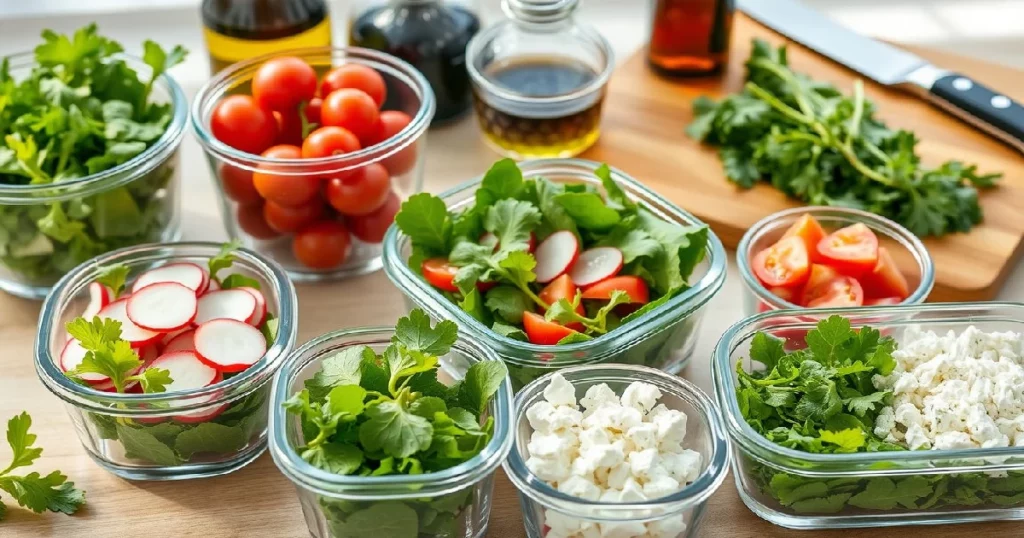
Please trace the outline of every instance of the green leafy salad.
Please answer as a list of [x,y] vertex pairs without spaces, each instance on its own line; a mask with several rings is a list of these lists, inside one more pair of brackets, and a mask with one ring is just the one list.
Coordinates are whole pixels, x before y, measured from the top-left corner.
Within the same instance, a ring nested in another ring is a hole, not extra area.
[[[0,473],[0,490],[13,498],[21,506],[38,513],[46,511],[74,514],[85,502],[85,492],[75,488],[73,482],[67,481],[67,477],[59,471],[53,471],[44,476],[35,471],[24,475],[11,474],[16,469],[32,465],[42,454],[43,449],[35,446],[37,436],[29,432],[32,420],[26,411],[8,420],[6,436],[13,455],[12,460]],[[3,520],[7,510],[0,495],[0,520]]]
[[[804,349],[787,353],[783,340],[758,332],[751,342],[750,359],[764,366],[754,373],[745,371],[741,360],[737,365],[738,383],[736,397],[743,417],[752,428],[771,442],[793,449],[811,453],[834,454],[909,450],[906,445],[886,442],[874,433],[876,420],[882,408],[891,403],[891,392],[875,389],[872,377],[890,375],[897,364],[891,353],[898,347],[895,340],[870,327],[852,328],[849,320],[832,315],[806,334]],[[1016,506],[1024,504],[1024,473],[1012,471],[1004,475],[980,473],[909,475],[886,477],[809,477],[788,473],[748,459],[743,465],[764,493],[795,513],[834,513],[853,509],[876,510],[924,510],[952,506],[973,506],[977,505]]]
[[[381,354],[366,346],[349,347],[323,360],[320,371],[304,383],[306,387],[283,404],[289,412],[300,417],[305,444],[296,448],[302,459],[330,473],[359,476],[422,475],[449,469],[478,455],[493,438],[494,420],[486,411],[508,374],[502,362],[488,361],[473,363],[462,380],[447,386],[438,379],[439,357],[448,353],[457,338],[457,325],[446,320],[431,328],[428,316],[420,310],[413,310],[408,317],[399,319],[390,345]],[[342,501],[323,497],[320,501],[327,518],[332,537],[379,536],[393,538],[415,538],[419,536],[456,537],[463,513],[473,503],[473,486],[436,498],[381,502]]]
[[815,81],[790,69],[785,46],[775,48],[761,40],[754,40],[752,53],[747,62],[747,82],[744,90],[717,103],[704,96],[693,102],[695,119],[686,131],[693,137],[717,147],[728,179],[747,189],[764,180],[789,196],[813,205],[831,205],[861,209],[893,219],[918,236],[938,236],[955,232],[966,232],[983,219],[978,200],[978,188],[992,187],[1001,174],[979,174],[976,167],[951,160],[935,168],[925,168],[916,153],[917,138],[911,131],[891,129],[875,117],[875,106],[865,98],[862,81],[857,80],[852,97],[843,95],[837,88],[825,82]]
[[95,25],[88,25],[70,36],[44,30],[30,70],[11,65],[11,57],[0,62],[0,186],[55,186],[39,192],[39,196],[62,198],[58,201],[34,203],[30,195],[19,196],[17,202],[0,202],[0,262],[20,278],[38,286],[50,284],[70,269],[96,255],[125,246],[160,240],[163,231],[173,220],[173,197],[164,192],[174,172],[169,159],[148,173],[120,187],[92,189],[84,196],[82,191],[61,190],[61,184],[112,169],[131,160],[156,143],[167,129],[173,116],[172,104],[150,102],[154,81],[185,58],[186,51],[179,46],[168,52],[152,41],[144,42],[142,59],[152,71],[143,78],[120,55],[123,46],[98,34]]

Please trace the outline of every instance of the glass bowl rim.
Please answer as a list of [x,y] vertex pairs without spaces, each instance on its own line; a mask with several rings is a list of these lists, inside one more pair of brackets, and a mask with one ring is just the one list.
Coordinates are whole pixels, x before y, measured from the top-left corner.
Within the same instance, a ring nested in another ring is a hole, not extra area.
[[77,282],[96,268],[125,256],[157,253],[170,248],[172,252],[147,261],[171,261],[181,257],[180,250],[199,249],[214,255],[222,248],[220,243],[196,241],[191,242],[153,243],[117,249],[86,261],[70,271],[58,281],[44,301],[39,319],[34,347],[34,358],[37,375],[47,389],[67,403],[88,411],[121,416],[142,417],[166,414],[168,409],[157,407],[141,409],[118,409],[110,406],[114,404],[146,404],[175,402],[192,399],[196,400],[182,405],[173,405],[171,409],[176,413],[207,408],[218,403],[242,397],[263,386],[280,366],[288,352],[294,346],[297,335],[297,299],[294,287],[282,268],[265,256],[245,248],[239,248],[233,254],[244,260],[272,286],[279,299],[278,331],[274,342],[259,361],[239,374],[218,383],[202,388],[168,393],[120,394],[100,391],[75,383],[57,367],[50,350],[50,336],[56,328],[55,321],[66,306],[64,294],[70,286],[83,287],[87,282]]
[[[680,512],[704,502],[722,485],[728,473],[732,450],[711,397],[689,380],[651,367],[609,363],[607,364],[576,366],[549,373],[534,380],[516,394],[513,422],[513,431],[518,429],[526,414],[526,398],[540,391],[556,373],[563,375],[582,374],[577,379],[611,379],[617,372],[622,378],[621,382],[632,381],[659,382],[671,387],[678,397],[683,398],[703,417],[708,429],[712,449],[705,468],[695,480],[674,494],[665,497],[634,503],[615,503],[585,500],[559,491],[538,478],[526,467],[525,460],[515,445],[516,434],[513,433],[513,449],[503,464],[506,474],[519,493],[544,506],[562,513],[597,521],[616,521],[630,518],[630,511],[664,509],[658,517]],[[595,516],[572,508],[582,506],[600,509],[604,515]],[[615,517],[609,514],[621,512],[623,517]]]

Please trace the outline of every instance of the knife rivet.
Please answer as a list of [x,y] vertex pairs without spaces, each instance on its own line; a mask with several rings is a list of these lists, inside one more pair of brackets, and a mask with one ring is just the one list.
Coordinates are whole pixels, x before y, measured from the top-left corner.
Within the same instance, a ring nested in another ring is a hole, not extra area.
[[970,90],[973,86],[973,82],[969,79],[962,77],[960,77],[953,80],[952,84],[955,89],[961,91],[965,91]]
[[997,95],[992,98],[990,102],[993,107],[999,109],[1005,109],[1010,107],[1012,102],[1008,97],[1001,95]]

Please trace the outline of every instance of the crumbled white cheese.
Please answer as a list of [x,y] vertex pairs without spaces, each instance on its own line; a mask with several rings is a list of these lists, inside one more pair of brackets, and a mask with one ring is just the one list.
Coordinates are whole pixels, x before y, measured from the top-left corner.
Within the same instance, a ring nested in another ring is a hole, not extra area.
[[[657,403],[663,394],[655,385],[639,382],[631,383],[619,397],[607,384],[592,385],[578,402],[584,410],[577,409],[575,389],[562,375],[555,374],[543,393],[545,399],[532,404],[526,411],[527,419],[534,430],[527,448],[527,468],[539,478],[564,493],[589,501],[624,503],[643,502],[668,496],[680,491],[700,474],[702,462],[700,453],[683,447],[687,423],[686,414]],[[551,529],[545,538],[675,538],[686,531],[685,516],[676,514],[647,523],[631,521],[597,523],[570,517],[552,510],[545,510],[545,524]]]

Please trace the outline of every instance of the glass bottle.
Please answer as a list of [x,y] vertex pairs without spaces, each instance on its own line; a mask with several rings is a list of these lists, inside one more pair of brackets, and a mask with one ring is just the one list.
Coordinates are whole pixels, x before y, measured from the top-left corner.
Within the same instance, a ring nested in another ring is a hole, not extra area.
[[594,28],[578,23],[572,16],[579,4],[579,0],[503,0],[502,5],[508,19],[485,29],[470,43],[467,60],[473,83],[474,105],[485,140],[500,153],[516,159],[575,156],[593,145],[599,137],[601,109],[607,83],[613,67],[613,54],[609,43]]
[[479,31],[480,25],[477,15],[465,4],[435,0],[389,0],[365,2],[352,18],[349,34],[350,45],[374,49],[394,55],[410,63],[425,75],[435,95],[436,107],[433,125],[459,117],[470,108],[470,78],[466,70],[466,47],[472,37]]
[[201,6],[203,32],[210,58],[211,70],[214,74],[231,64],[253,57],[289,49],[309,47],[331,46],[331,30],[328,8],[325,0],[203,0]]
[[648,60],[657,72],[672,75],[696,75],[709,74],[720,70],[727,63],[735,0],[654,0],[648,54]]

